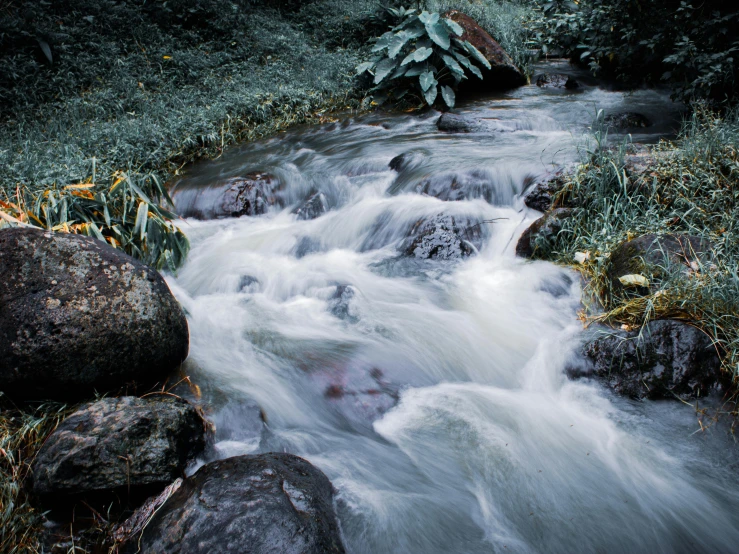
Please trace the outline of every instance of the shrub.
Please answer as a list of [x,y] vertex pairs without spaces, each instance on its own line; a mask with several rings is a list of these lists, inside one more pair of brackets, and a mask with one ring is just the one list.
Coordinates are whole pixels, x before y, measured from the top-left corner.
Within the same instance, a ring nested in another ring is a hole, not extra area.
[[391,9],[391,13],[400,19],[400,23],[374,41],[372,52],[381,54],[357,67],[357,73],[370,72],[374,77],[375,100],[380,103],[389,96],[397,102],[409,95],[432,107],[436,103],[440,92],[444,103],[451,109],[455,104],[455,90],[461,81],[468,78],[467,72],[482,80],[482,75],[476,63],[490,69],[490,64],[480,52],[470,43],[456,38],[463,34],[463,29],[455,22],[438,14],[425,11],[417,14],[415,9]]
[[708,0],[699,4],[686,0],[656,0],[648,2],[637,0],[584,0],[578,3],[565,0],[540,1],[540,16],[534,25],[535,33],[532,43],[540,47],[544,53],[557,49],[581,62],[589,65],[594,71],[612,75],[628,82],[667,83],[674,87],[676,99],[708,99],[715,103],[730,103],[736,100],[739,53],[739,9],[734,2],[723,0]]

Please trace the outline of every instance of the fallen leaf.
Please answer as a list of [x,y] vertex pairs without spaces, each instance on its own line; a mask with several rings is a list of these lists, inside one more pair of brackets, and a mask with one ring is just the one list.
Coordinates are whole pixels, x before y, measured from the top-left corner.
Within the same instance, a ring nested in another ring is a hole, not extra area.
[[637,274],[630,274],[619,277],[619,281],[625,286],[649,287],[649,280],[645,277],[641,275]]

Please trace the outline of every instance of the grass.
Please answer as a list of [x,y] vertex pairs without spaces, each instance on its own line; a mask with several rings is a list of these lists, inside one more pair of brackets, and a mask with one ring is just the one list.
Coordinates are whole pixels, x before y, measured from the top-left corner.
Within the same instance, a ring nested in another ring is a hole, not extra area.
[[57,404],[44,404],[26,411],[12,408],[0,410],[0,552],[7,554],[34,554],[39,552],[38,536],[43,522],[41,515],[29,502],[23,485],[30,472],[31,466],[44,440],[58,425],[69,412],[65,405]]
[[[700,328],[712,338],[722,355],[723,366],[737,384],[739,380],[739,112],[734,111],[722,117],[699,105],[685,125],[678,139],[672,142],[664,141],[647,152],[651,159],[647,171],[635,171],[628,161],[629,144],[614,149],[598,148],[580,168],[560,193],[558,201],[574,205],[573,216],[566,220],[554,243],[542,243],[536,253],[537,257],[575,266],[586,276],[589,315],[592,320],[638,328],[650,320],[669,318],[684,320]],[[647,276],[653,287],[644,294],[611,290],[607,276],[611,253],[623,242],[647,233],[697,236],[710,240],[712,256],[688,272],[682,264],[659,263]],[[601,133],[595,136],[602,147],[606,137]],[[584,263],[575,265],[575,255],[580,258],[587,257]]]

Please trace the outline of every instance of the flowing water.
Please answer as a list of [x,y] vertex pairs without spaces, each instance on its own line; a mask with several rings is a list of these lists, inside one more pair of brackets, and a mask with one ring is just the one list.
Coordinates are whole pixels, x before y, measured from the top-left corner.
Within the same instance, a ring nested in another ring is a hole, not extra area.
[[[351,553],[632,552],[736,552],[739,548],[739,490],[733,442],[722,426],[699,433],[694,409],[677,402],[634,402],[613,397],[596,382],[570,382],[562,372],[581,339],[580,282],[574,273],[547,263],[518,260],[514,253],[517,236],[540,215],[524,206],[520,194],[530,179],[577,160],[596,110],[642,112],[656,124],[635,140],[653,140],[672,129],[679,111],[663,93],[649,90],[626,93],[587,86],[576,92],[529,87],[462,105],[459,112],[492,122],[499,131],[448,135],[436,130],[438,115],[373,115],[295,131],[230,151],[221,160],[195,168],[173,188],[177,207],[212,204],[220,189],[213,183],[256,170],[274,173],[285,186],[286,207],[257,217],[181,222],[194,246],[187,264],[169,284],[188,311],[191,334],[190,374],[203,389],[217,427],[217,456],[281,450],[301,455],[325,471],[337,490],[337,509],[347,549]],[[415,221],[441,213],[483,221],[485,241],[478,254],[460,261],[421,260],[400,256],[397,248]],[[452,178],[475,191],[475,198],[446,202],[416,192],[415,184],[427,177],[441,186]],[[314,189],[323,192],[329,211],[315,220],[300,220],[291,212]],[[392,157],[412,150],[409,165],[399,173],[387,167]],[[267,426],[261,430],[254,405],[262,409]]]

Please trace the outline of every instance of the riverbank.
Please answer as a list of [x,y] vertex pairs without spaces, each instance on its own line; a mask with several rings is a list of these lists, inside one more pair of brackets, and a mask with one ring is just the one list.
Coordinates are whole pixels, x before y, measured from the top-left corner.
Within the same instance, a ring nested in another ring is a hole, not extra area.
[[[698,328],[710,338],[721,357],[723,370],[731,383],[722,390],[726,404],[719,412],[736,413],[736,384],[739,373],[739,283],[736,272],[739,256],[736,222],[739,212],[739,117],[733,111],[723,117],[699,105],[686,122],[678,138],[651,146],[632,145],[628,140],[610,148],[606,147],[606,128],[595,126],[597,148],[573,174],[563,179],[553,201],[552,209],[569,208],[556,235],[537,239],[533,258],[552,261],[573,267],[583,274],[586,287],[584,292],[585,314],[589,322],[639,330],[652,320],[665,319],[680,320]],[[648,245],[642,237],[665,236]],[[671,239],[680,247],[670,246]]]

